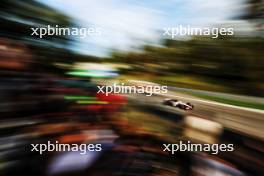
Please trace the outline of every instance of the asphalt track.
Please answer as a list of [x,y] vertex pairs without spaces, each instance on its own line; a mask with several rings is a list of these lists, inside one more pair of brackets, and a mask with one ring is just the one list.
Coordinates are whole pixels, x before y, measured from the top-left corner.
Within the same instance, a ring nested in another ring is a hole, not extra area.
[[[219,123],[225,128],[233,130],[238,132],[244,135],[252,136],[261,140],[264,140],[264,111],[262,110],[241,107],[220,103],[206,100],[197,98],[187,95],[180,93],[170,91],[166,94],[158,94],[150,96],[141,95],[135,94],[137,95],[130,95],[129,97],[139,104],[144,104],[149,106],[153,106],[159,109],[172,112],[176,114],[181,114],[185,116],[195,116],[214,121]],[[166,98],[171,98],[179,100],[185,102],[189,102],[194,105],[194,109],[190,111],[179,110],[178,108],[162,105],[162,101]]]

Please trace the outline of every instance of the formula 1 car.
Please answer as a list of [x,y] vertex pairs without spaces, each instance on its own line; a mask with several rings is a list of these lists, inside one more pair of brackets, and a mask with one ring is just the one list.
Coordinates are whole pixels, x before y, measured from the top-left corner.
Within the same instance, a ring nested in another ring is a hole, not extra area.
[[187,110],[193,110],[194,106],[190,103],[189,102],[185,103],[176,99],[164,99],[163,102],[163,104],[169,106],[176,107],[180,109]]

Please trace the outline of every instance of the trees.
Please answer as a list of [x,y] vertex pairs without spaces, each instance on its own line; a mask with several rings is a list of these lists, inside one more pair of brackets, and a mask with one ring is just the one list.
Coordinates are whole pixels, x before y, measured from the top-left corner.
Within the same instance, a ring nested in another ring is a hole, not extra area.
[[[264,48],[264,40],[262,39],[246,37],[248,38],[228,38],[214,39],[203,37],[199,37],[187,41],[165,40],[163,46],[144,46],[141,52],[133,55],[126,53],[122,53],[122,57],[119,57],[118,61],[130,64],[139,64],[143,65],[154,64],[165,67],[157,67],[156,72],[169,75],[178,74],[201,77],[204,81],[208,81],[214,84],[218,84],[230,88],[234,92],[254,95],[263,95],[264,69],[263,53],[261,48]],[[148,72],[149,68],[144,66],[144,72]]]

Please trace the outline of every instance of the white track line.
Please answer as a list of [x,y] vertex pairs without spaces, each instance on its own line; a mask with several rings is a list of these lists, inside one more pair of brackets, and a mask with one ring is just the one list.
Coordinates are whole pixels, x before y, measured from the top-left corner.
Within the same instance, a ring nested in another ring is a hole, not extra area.
[[169,93],[165,94],[159,94],[161,93],[157,94],[163,96],[168,97],[168,96],[172,97],[186,99],[192,101],[194,101],[202,103],[214,105],[230,108],[234,109],[247,111],[256,113],[263,114],[264,116],[264,110],[254,109],[250,108],[242,107],[226,104],[210,101],[205,100],[197,99],[186,97],[174,95]]

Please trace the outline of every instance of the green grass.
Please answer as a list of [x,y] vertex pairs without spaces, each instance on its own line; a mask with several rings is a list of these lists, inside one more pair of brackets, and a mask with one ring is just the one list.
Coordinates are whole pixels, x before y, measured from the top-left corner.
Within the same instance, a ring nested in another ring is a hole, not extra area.
[[190,94],[197,97],[209,100],[215,101],[221,103],[233,105],[243,107],[252,108],[257,109],[264,110],[264,104],[260,103],[248,102],[237,100],[225,98],[213,96],[195,93],[188,93]]
[[[203,79],[191,76],[185,75],[173,74],[175,75],[158,76],[154,76],[152,77],[144,75],[141,75],[140,80],[152,81],[160,84],[173,86],[180,87],[195,89],[212,91],[219,92],[232,93],[228,87],[218,85],[210,83]],[[187,91],[182,91],[182,93],[185,93],[196,97],[205,99],[221,103],[238,106],[257,109],[264,110],[264,103],[259,103],[237,100],[215,96],[200,93],[196,93]],[[124,80],[129,79],[139,79],[134,76],[132,76],[126,75],[122,77]]]

